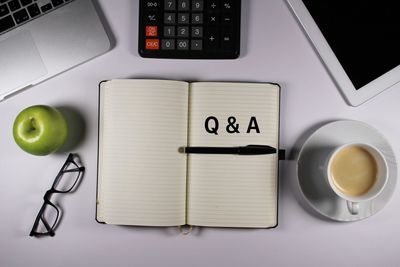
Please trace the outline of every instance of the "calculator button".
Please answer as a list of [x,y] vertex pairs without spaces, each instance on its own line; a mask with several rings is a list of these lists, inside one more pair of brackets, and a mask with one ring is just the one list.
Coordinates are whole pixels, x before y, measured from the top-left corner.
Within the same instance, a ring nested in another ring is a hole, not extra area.
[[159,39],[146,39],[146,43],[145,48],[148,50],[159,50]]
[[146,26],[146,32],[145,30],[146,37],[156,37],[158,34],[158,30],[157,26]]
[[167,24],[175,24],[176,20],[175,15],[175,13],[165,13],[164,16],[164,23]]
[[163,39],[161,42],[161,49],[164,50],[174,50],[175,48],[175,40],[173,39]]
[[208,1],[207,5],[207,9],[210,11],[215,11],[219,10],[220,6],[220,4],[218,0],[212,0]]
[[192,30],[191,35],[192,37],[199,38],[203,37],[203,27],[199,26],[194,26],[193,28],[192,26]]
[[232,22],[232,14],[223,14],[221,19],[221,23],[224,24],[231,24]]
[[189,24],[189,13],[178,13],[178,24]]
[[189,40],[184,39],[184,40],[181,39],[180,41],[178,38],[177,43],[177,49],[180,50],[188,50],[189,48]]
[[229,28],[227,29],[223,29],[221,33],[221,47],[224,49],[232,49],[234,44],[233,36],[233,32],[231,28],[230,30]]
[[204,5],[204,0],[192,0],[192,11],[203,11]]
[[211,13],[207,14],[207,24],[211,24],[211,25],[215,24],[214,25],[219,23],[219,14],[215,13]]
[[187,26],[183,26],[185,27],[178,27],[177,32],[177,36],[180,37],[189,37],[189,27]]
[[207,47],[212,49],[214,48],[218,48],[219,38],[218,29],[216,28],[209,28],[206,33],[205,38],[205,40]]
[[222,0],[221,7],[222,11],[232,11],[234,7],[234,1],[232,0]]
[[146,24],[157,24],[158,22],[158,14],[154,12],[147,12],[145,16]]
[[156,0],[145,0],[145,7],[149,9],[156,9],[160,7],[160,2]]
[[175,27],[173,26],[165,26],[164,29],[164,36],[167,37],[174,37],[175,35]]
[[192,40],[191,43],[191,50],[201,50],[203,49],[202,44],[202,40]]
[[181,11],[186,11],[190,10],[189,1],[190,0],[178,0],[178,10]]
[[176,0],[164,0],[164,9],[168,11],[172,11],[176,10]]
[[203,22],[203,14],[192,14],[192,24],[202,24]]

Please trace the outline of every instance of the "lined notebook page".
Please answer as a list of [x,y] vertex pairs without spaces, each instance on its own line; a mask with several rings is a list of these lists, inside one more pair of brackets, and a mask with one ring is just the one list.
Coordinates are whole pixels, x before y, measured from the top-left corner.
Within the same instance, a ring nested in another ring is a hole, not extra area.
[[178,152],[178,148],[185,146],[187,142],[188,84],[184,82],[145,80],[113,80],[101,84],[100,93],[100,108],[98,194],[97,219],[110,224],[159,226],[168,226],[181,225],[185,223],[186,182],[186,155]]
[[[189,154],[188,161],[188,224],[202,226],[229,227],[274,227],[277,222],[277,194],[278,158],[277,154],[248,156],[234,155]],[[279,87],[273,84],[201,83],[195,83],[190,86],[189,125],[189,146],[237,146],[253,144],[268,145],[278,148],[279,106]],[[213,116],[219,119],[218,135],[207,133],[205,129],[205,119],[209,116]],[[226,132],[227,121],[230,116],[235,117],[239,127],[239,133],[230,134]],[[253,131],[246,133],[251,116],[256,117],[260,132]]]

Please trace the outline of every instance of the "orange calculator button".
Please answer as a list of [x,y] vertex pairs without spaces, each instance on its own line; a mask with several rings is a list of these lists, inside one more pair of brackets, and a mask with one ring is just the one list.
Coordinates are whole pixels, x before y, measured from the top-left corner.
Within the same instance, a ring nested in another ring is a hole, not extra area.
[[159,50],[159,39],[146,39],[146,50]]
[[157,26],[146,26],[146,37],[156,37],[158,35],[158,31]]

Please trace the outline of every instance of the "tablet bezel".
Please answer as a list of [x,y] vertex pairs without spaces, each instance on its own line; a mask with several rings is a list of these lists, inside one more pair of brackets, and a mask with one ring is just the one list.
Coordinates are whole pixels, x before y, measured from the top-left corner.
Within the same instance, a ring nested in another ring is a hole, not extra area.
[[400,81],[400,65],[380,76],[357,90],[343,68],[314,20],[304,4],[302,0],[287,0],[288,3],[308,37],[310,41],[314,46],[325,66],[340,90],[342,95],[350,105],[357,106],[363,103],[387,89]]

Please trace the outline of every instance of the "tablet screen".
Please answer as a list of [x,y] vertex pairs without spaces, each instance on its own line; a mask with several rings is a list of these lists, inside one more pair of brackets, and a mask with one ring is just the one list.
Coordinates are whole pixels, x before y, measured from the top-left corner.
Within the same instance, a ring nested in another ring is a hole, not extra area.
[[358,0],[344,1],[330,0],[326,1],[316,0],[302,0],[332,49],[339,61],[357,90],[400,64],[400,19],[399,10],[400,4],[395,1],[376,1]]

